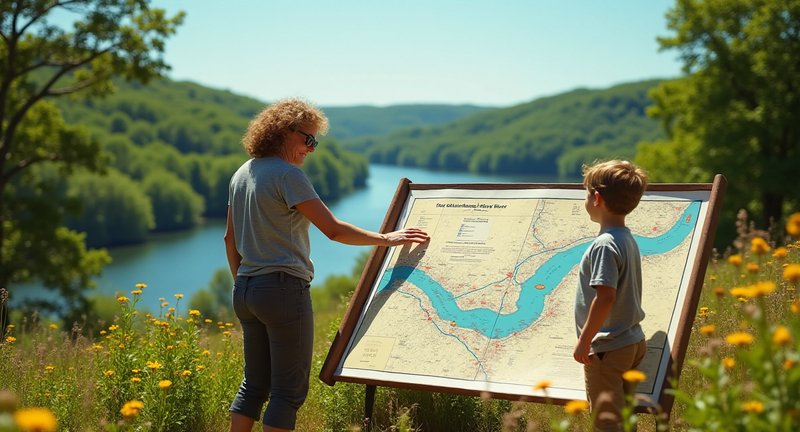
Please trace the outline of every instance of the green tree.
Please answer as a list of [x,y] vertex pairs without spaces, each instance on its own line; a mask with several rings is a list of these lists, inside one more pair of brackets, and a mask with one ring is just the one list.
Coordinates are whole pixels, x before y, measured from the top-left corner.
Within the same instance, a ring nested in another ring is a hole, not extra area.
[[[48,99],[81,93],[89,97],[103,96],[113,90],[111,79],[116,76],[146,82],[168,68],[161,56],[166,38],[173,33],[184,17],[182,13],[168,18],[162,9],[151,8],[147,0],[12,0],[0,2],[0,222],[0,287],[37,277],[68,300],[62,313],[68,315],[87,305],[82,290],[91,284],[90,277],[98,273],[108,258],[104,251],[86,251],[81,235],[63,228],[64,207],[53,206],[60,192],[40,187],[43,183],[34,175],[33,167],[51,165],[67,176],[77,167],[102,173],[105,163],[98,142],[89,138],[82,128],[67,125],[59,112]],[[64,21],[71,20],[70,27],[53,23],[55,16]],[[34,191],[38,193],[20,196],[21,191]]]
[[203,197],[193,190],[190,184],[170,172],[159,170],[148,175],[143,181],[144,189],[153,205],[153,209],[155,217],[155,230],[163,231],[183,229],[194,227],[200,221],[204,208],[204,202]]
[[796,174],[800,159],[800,4],[798,0],[679,0],[667,14],[668,26],[675,34],[658,40],[663,50],[677,50],[684,64],[685,77],[662,83],[649,94],[656,102],[648,113],[661,121],[668,135],[667,140],[645,143],[640,146],[637,161],[646,167],[655,181],[710,181],[715,173],[723,173],[730,180],[723,215],[729,219],[720,226],[730,226],[737,209],[745,208],[766,226],[800,204],[800,190],[796,186]]

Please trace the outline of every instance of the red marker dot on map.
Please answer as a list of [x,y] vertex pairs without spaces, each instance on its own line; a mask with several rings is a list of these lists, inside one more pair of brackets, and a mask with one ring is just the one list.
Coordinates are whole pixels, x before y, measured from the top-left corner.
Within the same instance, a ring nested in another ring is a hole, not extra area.
[[456,322],[455,321],[451,321],[451,327],[455,327],[456,326]]
[[539,290],[541,290],[545,288],[545,285],[541,284],[537,284],[536,286],[535,284],[535,288]]
[[513,277],[513,273],[509,272],[505,275],[509,278]]

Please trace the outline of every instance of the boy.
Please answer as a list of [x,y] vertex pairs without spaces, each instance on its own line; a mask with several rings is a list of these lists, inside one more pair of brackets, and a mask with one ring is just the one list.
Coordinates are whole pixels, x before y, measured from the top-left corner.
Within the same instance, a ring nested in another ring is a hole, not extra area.
[[576,299],[575,312],[578,340],[574,350],[574,359],[584,365],[586,390],[594,420],[595,431],[622,431],[621,412],[625,403],[625,396],[635,389],[623,380],[622,374],[640,364],[646,352],[645,336],[640,324],[645,315],[641,307],[642,285],[640,252],[632,234],[625,224],[625,218],[638,204],[647,184],[647,177],[644,171],[627,161],[614,160],[583,167],[584,182],[587,192],[585,207],[592,221],[600,224],[600,233],[583,255],[579,270],[579,286]]

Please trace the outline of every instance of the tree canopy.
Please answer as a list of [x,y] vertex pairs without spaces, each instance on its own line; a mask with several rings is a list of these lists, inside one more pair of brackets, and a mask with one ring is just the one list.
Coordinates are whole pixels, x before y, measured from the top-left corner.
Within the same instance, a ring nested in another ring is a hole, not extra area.
[[59,110],[49,100],[71,94],[101,96],[113,91],[112,77],[145,82],[161,74],[167,67],[161,56],[166,38],[173,34],[183,19],[182,12],[169,18],[162,9],[151,8],[147,0],[12,0],[0,2],[0,222],[0,287],[38,277],[49,287],[74,300],[61,314],[74,315],[87,305],[80,291],[91,284],[90,277],[98,273],[109,256],[103,251],[86,250],[82,234],[63,228],[63,220],[68,213],[77,211],[73,201],[64,198],[57,184],[39,176],[54,169],[62,176],[79,169],[103,173],[107,161],[97,140],[91,138],[84,128],[66,124]]
[[800,162],[800,11],[800,0],[678,0],[667,16],[669,29],[675,34],[658,39],[662,49],[678,51],[684,65],[685,77],[662,83],[650,93],[655,102],[649,113],[661,121],[668,135],[667,139],[641,144],[637,161],[647,168],[653,181],[708,182],[717,173],[723,173],[729,180],[721,226],[732,226],[737,209],[745,208],[767,227],[800,204],[800,193],[795,180]]

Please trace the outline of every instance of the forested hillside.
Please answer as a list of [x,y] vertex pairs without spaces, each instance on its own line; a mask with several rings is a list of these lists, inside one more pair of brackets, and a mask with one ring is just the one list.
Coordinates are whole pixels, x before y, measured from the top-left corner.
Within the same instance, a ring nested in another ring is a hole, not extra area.
[[647,91],[659,82],[654,80],[620,85],[601,90],[580,89],[507,108],[478,113],[446,125],[408,128],[380,137],[361,137],[342,141],[346,147],[366,154],[372,162],[450,170],[466,170],[482,173],[519,173],[568,176],[579,176],[581,163],[597,159],[634,158],[637,143],[643,140],[651,141],[664,136],[659,124],[646,116],[645,110],[652,103],[647,97]]
[[345,139],[363,136],[374,136],[387,134],[396,130],[404,128],[446,124],[473,114],[490,110],[490,108],[471,105],[395,105],[385,107],[363,106],[323,108],[331,123],[330,135],[336,138]]
[[[68,226],[86,232],[89,247],[141,242],[149,231],[185,229],[195,225],[202,217],[224,217],[227,206],[227,185],[232,173],[248,157],[241,146],[240,139],[253,115],[264,107],[264,103],[224,91],[213,90],[192,83],[163,80],[144,85],[121,83],[116,94],[101,100],[75,99],[57,101],[67,122],[84,125],[110,156],[110,173],[106,176],[78,173],[69,180],[65,193],[83,204],[78,216],[68,217]],[[304,167],[321,196],[327,200],[336,199],[364,184],[368,173],[366,158],[340,148],[334,139],[325,139]]]

